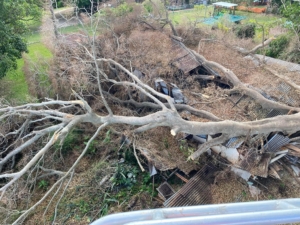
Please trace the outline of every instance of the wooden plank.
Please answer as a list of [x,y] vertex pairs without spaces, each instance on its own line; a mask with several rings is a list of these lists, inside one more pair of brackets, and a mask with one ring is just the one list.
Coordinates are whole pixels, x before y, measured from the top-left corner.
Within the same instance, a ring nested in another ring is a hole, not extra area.
[[300,152],[292,151],[294,150],[289,150],[289,153],[288,154],[293,156],[300,157]]
[[175,175],[179,178],[186,183],[189,181],[189,180],[182,176],[178,173],[176,171]]
[[298,152],[300,153],[300,148],[297,147],[291,144],[288,144],[283,147],[285,147]]

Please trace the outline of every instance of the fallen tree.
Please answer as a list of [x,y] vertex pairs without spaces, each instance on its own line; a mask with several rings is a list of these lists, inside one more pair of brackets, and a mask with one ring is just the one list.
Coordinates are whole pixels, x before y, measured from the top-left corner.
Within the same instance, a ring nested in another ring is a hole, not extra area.
[[[287,110],[289,114],[252,121],[245,121],[223,120],[210,112],[196,108],[190,105],[175,104],[173,98],[151,87],[149,82],[139,78],[130,69],[126,68],[127,63],[121,64],[126,60],[123,58],[117,61],[119,57],[116,52],[116,60],[104,57],[99,57],[96,39],[88,36],[88,45],[80,41],[77,46],[87,56],[84,60],[79,57],[73,57],[82,62],[94,66],[93,71],[89,74],[89,78],[94,79],[92,85],[97,88],[97,100],[104,106],[99,110],[95,110],[91,104],[81,95],[73,91],[73,100],[59,100],[51,99],[38,103],[30,103],[18,106],[12,106],[1,103],[0,114],[1,128],[0,132],[1,154],[0,168],[1,172],[0,179],[6,182],[0,187],[1,195],[0,201],[4,199],[8,190],[13,188],[19,179],[34,170],[40,169],[38,163],[51,148],[57,143],[63,143],[68,134],[76,127],[85,124],[89,124],[97,130],[87,142],[85,147],[68,171],[50,171],[51,174],[55,174],[60,177],[45,194],[41,199],[22,212],[20,216],[12,224],[19,224],[46,199],[55,189],[59,190],[64,180],[72,178],[75,168],[86,153],[90,145],[103,129],[115,125],[125,125],[127,129],[127,135],[129,139],[135,134],[159,127],[167,127],[173,136],[183,133],[197,135],[201,134],[213,136],[213,138],[204,143],[193,153],[188,158],[195,161],[208,149],[222,144],[232,137],[252,137],[258,135],[266,136],[273,132],[281,132],[286,135],[290,135],[299,131],[300,111],[299,106],[291,106],[265,98],[258,90],[240,81],[234,72],[215,62],[207,60],[204,56],[187,47],[180,41],[180,45],[201,65],[206,65],[219,71],[219,76],[233,86],[225,92],[227,96],[238,93],[247,96],[258,104],[267,109]],[[37,151],[24,166],[16,171],[11,171],[15,165],[15,157],[35,144],[40,140],[45,140],[39,144]],[[115,101],[119,104],[132,106],[136,108],[150,108],[150,110],[138,116],[134,115],[124,115],[113,109]],[[185,110],[205,121],[196,121],[183,119],[179,112]],[[131,95],[134,91],[147,97],[145,101],[140,101]],[[122,51],[122,44],[118,36],[114,40],[117,44],[116,51]],[[123,96],[118,95],[118,90],[123,90]],[[116,91],[110,91],[116,87],[121,87]],[[113,76],[107,72],[115,71]],[[56,191],[54,196],[58,195]]]

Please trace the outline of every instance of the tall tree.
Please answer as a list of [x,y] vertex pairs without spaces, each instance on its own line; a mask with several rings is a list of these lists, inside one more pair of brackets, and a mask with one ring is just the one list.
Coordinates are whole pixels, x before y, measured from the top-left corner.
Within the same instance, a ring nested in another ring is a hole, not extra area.
[[16,60],[22,57],[22,52],[26,52],[27,50],[26,42],[23,36],[26,33],[28,21],[39,19],[41,15],[41,9],[40,11],[41,4],[40,0],[0,0],[0,40],[1,38],[0,47],[0,78],[4,77],[10,69],[17,67]]

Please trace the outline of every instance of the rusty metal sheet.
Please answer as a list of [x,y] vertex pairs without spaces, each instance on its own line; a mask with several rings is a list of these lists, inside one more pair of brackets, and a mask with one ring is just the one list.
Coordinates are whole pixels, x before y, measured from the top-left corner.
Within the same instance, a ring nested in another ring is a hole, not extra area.
[[207,204],[211,203],[211,199],[210,186],[214,181],[214,173],[220,170],[211,164],[207,164],[192,177],[185,185],[170,198],[164,202],[164,207],[168,207],[187,206],[203,204]]

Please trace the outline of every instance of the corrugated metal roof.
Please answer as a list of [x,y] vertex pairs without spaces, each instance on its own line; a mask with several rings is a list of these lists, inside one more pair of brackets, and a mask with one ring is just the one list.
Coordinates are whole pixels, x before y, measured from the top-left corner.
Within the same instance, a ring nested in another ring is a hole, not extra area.
[[164,206],[166,207],[189,206],[203,204],[207,204],[211,203],[210,185],[214,182],[214,175],[216,171],[220,170],[211,164],[207,164],[192,177],[182,188],[167,200],[164,202]]
[[270,152],[274,152],[281,148],[283,146],[289,143],[290,141],[290,139],[289,138],[279,134],[275,134],[264,146],[265,150]]

